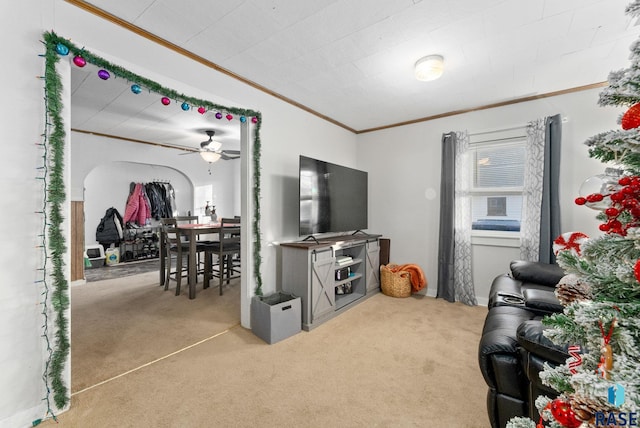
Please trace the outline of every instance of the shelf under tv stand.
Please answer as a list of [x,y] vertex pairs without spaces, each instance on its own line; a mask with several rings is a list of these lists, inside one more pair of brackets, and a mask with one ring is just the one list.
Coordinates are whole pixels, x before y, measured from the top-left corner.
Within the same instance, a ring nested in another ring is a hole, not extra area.
[[[302,310],[302,329],[309,331],[378,292],[380,288],[379,273],[380,235],[362,234],[337,235],[318,237],[308,240],[281,243],[282,253],[283,291],[289,292],[301,298]],[[336,270],[349,267],[351,276],[336,281]],[[343,265],[336,265],[336,257],[350,255],[353,260]],[[337,294],[337,287],[349,284],[350,293]]]

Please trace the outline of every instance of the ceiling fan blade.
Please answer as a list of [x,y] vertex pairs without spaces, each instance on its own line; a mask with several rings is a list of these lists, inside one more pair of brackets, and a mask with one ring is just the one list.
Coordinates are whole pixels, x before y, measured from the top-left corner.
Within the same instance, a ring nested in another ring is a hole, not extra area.
[[221,154],[221,158],[224,160],[230,160],[237,159],[241,156],[229,156],[226,151],[223,151],[219,154]]
[[222,150],[222,154],[223,153],[230,155],[240,155],[241,152],[238,150]]
[[190,155],[195,154],[200,152],[198,151],[191,151],[187,152],[180,153],[177,155]]

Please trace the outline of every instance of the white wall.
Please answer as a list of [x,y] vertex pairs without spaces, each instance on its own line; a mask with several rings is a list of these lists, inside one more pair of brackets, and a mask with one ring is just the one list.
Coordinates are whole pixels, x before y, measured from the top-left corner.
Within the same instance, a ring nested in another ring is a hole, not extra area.
[[43,82],[35,77],[43,73],[42,46],[40,42],[42,28],[49,28],[50,22],[40,16],[45,2],[27,1],[9,8],[5,5],[0,16],[0,32],[3,40],[11,40],[4,54],[12,60],[3,62],[2,74],[5,96],[15,99],[14,103],[0,103],[2,154],[0,158],[0,186],[2,190],[2,219],[0,227],[3,242],[0,246],[0,270],[3,276],[0,288],[0,397],[0,426],[27,426],[35,419],[44,415],[44,385],[41,379],[44,369],[45,348],[41,337],[43,321],[40,304],[43,285],[39,281],[42,275],[37,271],[43,261],[38,230],[42,230],[42,216],[36,213],[43,208],[42,182],[35,178],[42,163],[42,150],[38,147],[44,127]]
[[[589,158],[584,141],[595,134],[617,127],[616,120],[622,109],[598,107],[597,102],[599,90],[590,90],[498,108],[480,111],[364,134],[358,135],[358,168],[369,171],[370,183],[370,229],[391,239],[391,261],[399,263],[417,263],[423,268],[429,282],[428,294],[435,295],[437,287],[437,271],[440,185],[441,134],[451,131],[466,130],[471,133],[520,126],[536,118],[560,114],[568,120],[562,126],[561,180],[560,197],[562,206],[561,219],[562,231],[580,231],[592,236],[599,233],[595,216],[596,212],[573,204],[580,185],[586,178],[603,172],[604,166],[598,161]],[[491,279],[507,270],[509,261],[519,256],[518,248],[483,246],[473,248],[474,280],[479,303],[486,303]]]

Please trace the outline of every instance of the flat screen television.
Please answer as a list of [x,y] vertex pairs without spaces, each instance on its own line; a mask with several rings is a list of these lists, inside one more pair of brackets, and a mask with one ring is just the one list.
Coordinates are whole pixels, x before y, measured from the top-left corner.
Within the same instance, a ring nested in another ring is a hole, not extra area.
[[306,236],[325,233],[334,233],[363,230],[368,228],[368,173],[366,172],[300,155],[299,168],[299,236]]

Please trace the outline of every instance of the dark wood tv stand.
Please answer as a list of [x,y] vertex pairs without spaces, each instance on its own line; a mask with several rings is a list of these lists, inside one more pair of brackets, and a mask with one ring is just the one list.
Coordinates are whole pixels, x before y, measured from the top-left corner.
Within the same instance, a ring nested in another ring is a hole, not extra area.
[[[359,233],[355,234],[315,237],[311,240],[307,240],[282,243],[282,289],[301,298],[302,308],[302,328],[308,331],[378,292],[380,288],[379,271],[380,235]],[[347,267],[351,275],[336,279],[336,271]],[[339,265],[336,260],[345,256],[350,256],[351,260]],[[348,293],[341,294],[339,290],[350,289]]]

